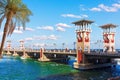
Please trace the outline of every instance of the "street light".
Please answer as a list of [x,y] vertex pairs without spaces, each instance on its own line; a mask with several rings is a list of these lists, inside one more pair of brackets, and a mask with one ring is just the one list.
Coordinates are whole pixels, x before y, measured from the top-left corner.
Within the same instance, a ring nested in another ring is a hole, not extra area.
[[73,42],[74,48],[75,51],[76,42]]
[[64,50],[65,43],[62,43],[63,48]]
[[100,53],[100,42],[101,44],[102,40],[97,40],[98,45],[98,49]]
[[56,43],[53,43],[54,49],[56,49]]

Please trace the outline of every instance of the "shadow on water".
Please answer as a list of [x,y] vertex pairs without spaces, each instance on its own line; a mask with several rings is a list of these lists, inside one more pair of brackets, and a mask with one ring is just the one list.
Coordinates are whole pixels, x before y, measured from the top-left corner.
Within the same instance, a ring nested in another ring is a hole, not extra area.
[[79,70],[79,72],[73,73],[63,74],[57,75],[53,75],[45,77],[41,77],[36,80],[106,80],[111,77],[113,77],[120,76],[120,65],[118,65],[115,67],[103,68],[99,69],[95,69],[83,71]]

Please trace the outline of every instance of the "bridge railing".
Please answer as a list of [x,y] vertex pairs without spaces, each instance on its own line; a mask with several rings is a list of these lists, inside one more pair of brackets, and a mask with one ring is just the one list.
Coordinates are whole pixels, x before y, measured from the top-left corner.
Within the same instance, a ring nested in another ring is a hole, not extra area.
[[[48,52],[55,53],[53,52],[62,53],[76,53],[75,50],[68,49],[70,50],[62,49],[44,49],[44,52]],[[17,48],[13,48],[9,49],[10,52],[11,51],[24,51],[25,50],[27,52],[40,52],[40,49],[36,49],[28,48],[23,49]],[[5,51],[9,51],[8,50],[7,48],[4,48]]]
[[65,53],[74,53],[76,51],[72,50],[64,50],[66,49],[62,50],[59,49],[55,50],[57,49],[52,49],[50,50],[49,48],[48,50],[44,50],[44,52],[55,52],[62,53],[60,52]]

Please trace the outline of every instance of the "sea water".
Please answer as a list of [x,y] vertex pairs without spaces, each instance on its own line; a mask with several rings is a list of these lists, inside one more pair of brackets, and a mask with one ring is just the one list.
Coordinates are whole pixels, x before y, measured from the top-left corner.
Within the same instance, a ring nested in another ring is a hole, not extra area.
[[118,65],[115,67],[110,68],[96,69],[83,71],[74,69],[72,66],[72,65],[74,61],[70,60],[68,64],[63,64],[52,62],[40,62],[36,60],[32,59],[20,59],[20,57],[5,56],[4,55],[2,59],[0,59],[0,80],[107,80],[107,78],[112,77],[120,76],[120,65]]

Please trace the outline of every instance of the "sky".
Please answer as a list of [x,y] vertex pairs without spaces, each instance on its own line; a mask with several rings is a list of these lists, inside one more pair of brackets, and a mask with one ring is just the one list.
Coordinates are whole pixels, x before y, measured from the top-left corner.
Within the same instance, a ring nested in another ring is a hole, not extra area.
[[[118,49],[120,49],[120,26],[119,28],[120,22],[120,0],[23,0],[23,3],[27,5],[28,8],[32,11],[33,15],[31,16],[30,17],[30,22],[26,24],[26,29],[25,31],[21,29],[21,30],[17,31],[19,30],[15,29],[12,35],[7,37],[6,41],[9,40],[11,40],[12,47],[19,47],[20,43],[19,42],[20,40],[24,40],[25,44],[25,47],[30,47],[39,48],[41,47],[53,49],[54,48],[69,48],[73,49],[74,47],[73,43],[76,41],[76,32],[75,34],[76,26],[71,23],[79,20],[84,19],[95,21],[94,22],[94,23],[90,25],[92,30],[91,35],[91,48],[103,48],[103,43],[101,42],[97,44],[94,44],[98,41],[96,40],[101,40],[103,41],[102,33],[102,29],[98,26],[111,23],[119,26],[116,29],[115,42],[116,40],[115,47]],[[2,37],[3,29],[1,29],[0,32],[1,37]],[[4,24],[2,24],[2,27],[4,27]],[[65,45],[63,46],[62,44],[64,43]],[[56,46],[53,45],[56,44]],[[5,45],[6,46],[7,42]]]

